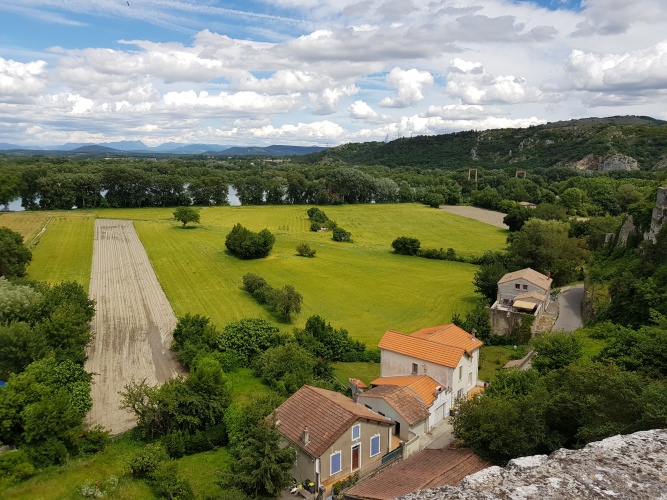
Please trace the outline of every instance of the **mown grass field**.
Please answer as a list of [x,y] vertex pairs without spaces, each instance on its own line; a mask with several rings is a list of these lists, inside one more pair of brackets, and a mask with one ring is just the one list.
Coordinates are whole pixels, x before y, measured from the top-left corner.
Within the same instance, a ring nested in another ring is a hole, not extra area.
[[[504,230],[469,219],[416,204],[391,205],[355,205],[322,207],[328,216],[352,233],[353,243],[332,242],[330,232],[311,233],[305,206],[268,206],[218,207],[201,209],[202,223],[191,229],[183,229],[172,218],[173,209],[120,209],[91,211],[10,213],[0,215],[0,223],[21,232],[27,240],[34,239],[49,218],[51,222],[34,248],[33,262],[28,269],[30,277],[55,283],[65,279],[73,279],[88,287],[92,255],[93,217],[133,220],[160,282],[176,314],[197,313],[209,316],[218,327],[245,317],[260,317],[278,323],[266,309],[255,302],[242,288],[242,276],[250,272],[262,275],[274,288],[292,284],[303,296],[303,309],[290,325],[278,324],[285,332],[304,324],[309,315],[318,314],[337,327],[347,329],[353,337],[374,346],[387,328],[409,332],[428,325],[447,323],[455,312],[465,313],[475,299],[471,280],[477,267],[467,264],[394,255],[389,244],[399,235],[419,238],[423,247],[453,248],[463,256],[481,255],[485,250],[502,248],[508,233]],[[255,231],[266,227],[276,235],[276,244],[268,258],[250,261],[240,260],[228,253],[224,246],[225,236],[237,222]],[[296,256],[295,246],[305,242],[318,251],[313,259]]]
[[357,378],[366,384],[370,386],[370,382],[374,380],[380,376],[380,363],[366,362],[339,362],[333,364],[334,373],[337,379],[344,387],[348,387],[348,382],[350,378]]
[[[466,311],[475,299],[471,280],[477,267],[467,264],[401,256],[392,253],[390,244],[396,237],[405,235],[420,238],[424,247],[453,248],[463,255],[478,255],[488,249],[496,249],[504,246],[506,231],[474,221],[418,205],[366,205],[323,207],[328,216],[352,233],[353,243],[334,243],[329,232],[312,233],[306,213],[307,207],[297,206],[261,207],[217,207],[202,210],[202,224],[193,229],[181,229],[180,224],[170,220],[171,209],[159,209],[99,211],[98,216],[132,219],[164,290],[178,316],[188,312],[204,314],[219,326],[246,317],[260,317],[273,321],[273,316],[242,289],[242,276],[248,272],[262,275],[274,288],[292,284],[303,296],[303,310],[290,325],[279,325],[287,331],[304,324],[309,315],[318,314],[335,326],[347,329],[353,337],[374,346],[388,328],[410,332],[425,326],[449,322],[453,313]],[[237,222],[255,231],[266,227],[276,235],[276,244],[268,258],[249,261],[240,260],[226,252],[224,245],[225,236]],[[298,243],[307,243],[317,250],[317,257],[310,259],[296,256],[295,248]]]
[[62,281],[75,281],[79,283],[87,290],[89,285],[92,260],[94,229],[94,217],[90,217],[54,218],[50,220],[48,228],[40,238],[38,244],[32,249],[33,258],[28,268],[29,276],[34,279],[58,284]]

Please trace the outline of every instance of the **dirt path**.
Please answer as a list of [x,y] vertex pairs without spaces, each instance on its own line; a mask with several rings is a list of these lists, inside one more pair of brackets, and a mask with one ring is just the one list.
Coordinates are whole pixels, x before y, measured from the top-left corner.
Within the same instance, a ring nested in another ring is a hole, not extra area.
[[151,385],[164,382],[183,372],[181,366],[173,357],[169,348],[176,319],[169,303],[159,283],[131,221],[97,219],[95,225],[93,259],[89,295],[96,303],[96,314],[91,325],[95,338],[88,350],[87,371],[94,373],[92,391],[93,407],[86,418],[89,425],[102,425],[116,434],[131,428],[135,423],[133,417],[125,411],[119,409],[120,399],[119,393],[129,381],[145,379]]
[[508,230],[508,226],[503,223],[503,219],[506,214],[499,212],[480,208],[471,206],[456,206],[442,205],[440,209],[454,214],[466,217],[488,224]]

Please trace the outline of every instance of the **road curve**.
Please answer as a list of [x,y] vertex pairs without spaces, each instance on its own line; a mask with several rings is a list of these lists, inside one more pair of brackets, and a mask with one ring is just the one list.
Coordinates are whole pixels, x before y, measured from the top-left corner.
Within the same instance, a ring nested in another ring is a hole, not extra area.
[[581,313],[584,294],[584,285],[580,284],[563,289],[559,295],[558,301],[559,305],[559,313],[558,317],[551,331],[560,331],[571,332],[583,326],[582,314]]

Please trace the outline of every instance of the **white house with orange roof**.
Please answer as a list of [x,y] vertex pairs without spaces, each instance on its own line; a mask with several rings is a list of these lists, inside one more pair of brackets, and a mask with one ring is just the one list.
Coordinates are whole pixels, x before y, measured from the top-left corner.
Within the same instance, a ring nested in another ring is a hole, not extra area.
[[434,379],[427,375],[403,375],[399,376],[381,377],[371,381],[371,387],[390,386],[395,386],[401,388],[419,402],[428,411],[428,417],[425,423],[425,432],[427,432],[448,415],[453,403],[452,392],[445,390],[443,386]]
[[[387,331],[378,345],[381,351],[381,378],[392,377],[426,375],[437,383],[440,392],[450,392],[453,398],[465,397],[469,391],[477,386],[479,359],[479,348],[484,344],[473,335],[453,324],[422,328],[410,335],[391,330]],[[441,410],[446,416],[445,408]]]

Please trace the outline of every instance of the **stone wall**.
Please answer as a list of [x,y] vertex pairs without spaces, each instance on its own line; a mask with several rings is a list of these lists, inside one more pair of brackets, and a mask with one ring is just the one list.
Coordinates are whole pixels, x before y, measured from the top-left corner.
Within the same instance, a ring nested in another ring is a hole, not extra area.
[[402,500],[434,500],[439,499],[469,500],[492,499],[555,499],[562,500],[592,498],[640,499],[667,499],[667,430],[650,430],[623,436],[616,436],[592,443],[580,450],[560,449],[549,456],[541,455],[520,458],[510,461],[505,468],[494,466],[466,477],[457,486],[446,486],[429,490],[424,490],[401,497]]

